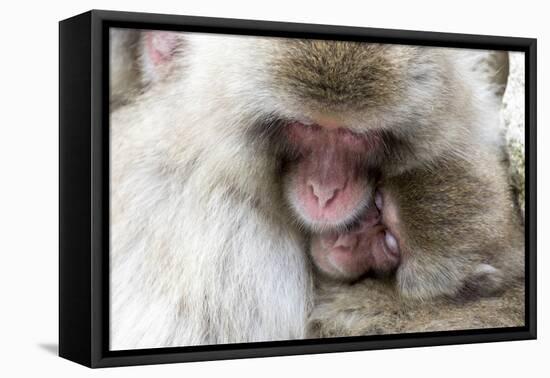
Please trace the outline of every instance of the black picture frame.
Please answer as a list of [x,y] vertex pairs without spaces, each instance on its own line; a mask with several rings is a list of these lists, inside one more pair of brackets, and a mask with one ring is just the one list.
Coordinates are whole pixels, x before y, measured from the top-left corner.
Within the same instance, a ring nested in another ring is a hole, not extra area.
[[[536,39],[334,26],[153,14],[93,10],[59,22],[59,82],[60,168],[59,281],[59,355],[89,367],[101,367],[288,355],[503,341],[536,339],[536,60]],[[330,39],[498,50],[520,51],[525,53],[526,85],[525,139],[526,143],[526,200],[525,209],[526,255],[526,323],[524,327],[320,339],[135,350],[127,351],[109,351],[108,287],[109,221],[109,133],[109,84],[109,27],[289,37]]]

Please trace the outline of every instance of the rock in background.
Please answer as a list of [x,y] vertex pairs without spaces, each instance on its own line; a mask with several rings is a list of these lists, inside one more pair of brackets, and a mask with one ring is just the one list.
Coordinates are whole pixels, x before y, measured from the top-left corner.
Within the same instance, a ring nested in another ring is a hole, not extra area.
[[512,52],[509,55],[509,74],[503,98],[502,118],[506,141],[506,146],[510,161],[510,173],[511,183],[517,194],[518,205],[521,210],[523,217],[525,209],[525,66],[524,53]]
[[489,89],[501,103],[501,130],[503,137],[505,154],[508,159],[510,176],[510,182],[512,189],[516,195],[517,205],[523,217],[525,206],[525,72],[524,53],[518,52],[474,50],[468,50],[467,55],[474,72],[478,73],[483,81],[482,85],[488,85]]

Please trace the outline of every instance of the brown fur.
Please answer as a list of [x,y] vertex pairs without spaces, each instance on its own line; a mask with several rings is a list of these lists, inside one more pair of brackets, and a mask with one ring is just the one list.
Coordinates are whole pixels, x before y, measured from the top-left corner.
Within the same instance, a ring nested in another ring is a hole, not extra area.
[[[326,337],[470,329],[520,326],[524,325],[524,237],[518,210],[513,203],[503,165],[493,157],[479,156],[475,164],[459,160],[442,162],[427,169],[417,169],[384,181],[381,185],[397,203],[402,240],[406,240],[401,264],[394,276],[383,278],[368,278],[350,285],[318,277],[315,307],[310,319],[309,337]],[[478,271],[479,266],[495,268]]]
[[109,66],[110,72],[110,107],[112,111],[134,100],[142,90],[141,79],[141,74],[139,70],[137,59],[138,53],[138,44],[140,35],[138,31],[130,29],[122,29],[114,28],[110,30],[110,62]]
[[396,293],[391,282],[378,279],[366,279],[361,282],[353,285],[342,284],[338,285],[333,282],[318,282],[316,305],[310,319],[308,337],[338,337],[368,335],[459,330],[523,326],[525,322],[524,289],[522,284],[512,285],[499,296],[480,298],[472,301],[460,302],[452,301],[441,298],[425,302],[406,301]]
[[290,40],[285,43],[285,47],[275,59],[274,69],[278,84],[286,90],[293,90],[298,97],[305,98],[317,101],[325,106],[356,106],[360,108],[376,106],[388,102],[395,102],[405,86],[404,66],[410,62],[414,56],[412,49],[396,48],[390,45],[367,44],[352,42],[312,40]]
[[[494,157],[478,153],[478,160],[474,163],[462,160],[444,161],[424,169],[416,169],[381,183],[397,203],[401,230],[404,243],[402,262],[397,272],[399,290],[406,296],[421,299],[436,296],[441,294],[454,296],[465,290],[488,294],[499,289],[509,278],[522,276],[524,269],[524,237],[518,209],[514,205],[503,164]],[[476,272],[481,263],[497,269],[494,273]]]

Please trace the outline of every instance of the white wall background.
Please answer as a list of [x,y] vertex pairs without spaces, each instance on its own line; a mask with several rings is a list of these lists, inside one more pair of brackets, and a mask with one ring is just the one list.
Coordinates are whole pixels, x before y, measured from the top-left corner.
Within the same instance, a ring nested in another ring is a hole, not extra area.
[[[550,246],[547,235],[549,222],[541,216],[550,212],[550,177],[546,164],[550,164],[550,130],[546,128],[549,114],[545,105],[549,102],[550,30],[545,1],[436,1],[407,0],[309,2],[294,0],[260,1],[231,0],[227,1],[201,0],[130,0],[126,1],[85,0],[64,3],[47,1],[7,1],[3,3],[0,39],[0,219],[2,223],[0,241],[0,375],[6,377],[59,376],[63,377],[106,376],[110,377],[277,376],[395,376],[454,377],[485,376],[541,376],[549,373],[550,325],[547,321],[550,300],[544,300],[550,285],[550,259],[545,256]],[[110,369],[92,371],[55,356],[57,340],[58,156],[58,26],[56,22],[92,8],[331,24],[532,37],[539,38],[538,144],[539,242],[539,341],[534,341],[303,356]]]

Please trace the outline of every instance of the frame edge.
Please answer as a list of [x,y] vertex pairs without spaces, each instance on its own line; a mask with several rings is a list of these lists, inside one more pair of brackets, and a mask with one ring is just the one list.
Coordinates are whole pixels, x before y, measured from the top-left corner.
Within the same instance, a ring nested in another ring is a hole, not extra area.
[[90,245],[91,240],[90,223],[91,208],[90,201],[91,196],[90,159],[91,148],[90,141],[90,121],[91,117],[90,100],[91,75],[90,56],[91,47],[90,30],[91,13],[89,12],[59,22],[59,356],[86,366],[91,366],[90,351],[92,341],[90,312],[92,308],[91,300],[91,281],[92,275],[90,263],[91,252]]

